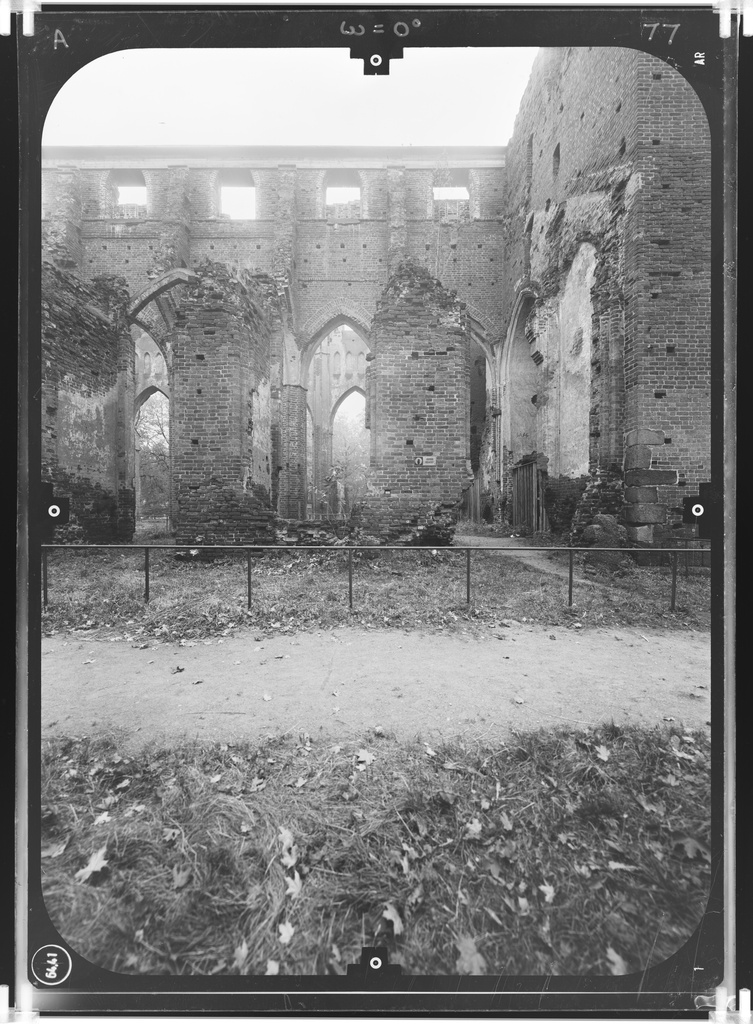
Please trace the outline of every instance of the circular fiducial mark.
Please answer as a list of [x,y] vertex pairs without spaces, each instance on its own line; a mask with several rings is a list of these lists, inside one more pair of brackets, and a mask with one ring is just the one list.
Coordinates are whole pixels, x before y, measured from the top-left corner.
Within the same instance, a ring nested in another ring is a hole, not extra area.
[[373,54],[370,58],[370,64],[375,67],[381,66],[382,62],[382,57],[378,54]]
[[380,957],[374,956],[369,960],[369,965],[372,969],[377,970],[382,967],[382,961]]
[[52,518],[56,518],[60,516],[61,511],[59,506],[55,504],[48,507],[48,515]]
[[697,503],[692,506],[691,512],[693,516],[698,517],[702,516],[705,511],[703,504]]
[[70,955],[64,948],[54,944],[48,944],[39,948],[31,958],[31,973],[37,981],[46,986],[52,986],[60,984],[68,978],[72,969],[72,961]]

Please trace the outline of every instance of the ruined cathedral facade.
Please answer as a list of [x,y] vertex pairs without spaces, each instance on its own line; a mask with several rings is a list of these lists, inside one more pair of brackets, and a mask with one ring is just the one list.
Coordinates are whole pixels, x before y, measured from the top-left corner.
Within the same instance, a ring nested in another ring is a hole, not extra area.
[[[334,414],[348,394],[364,395],[370,446],[367,490],[353,517],[364,533],[383,541],[412,540],[466,511],[506,520],[527,531],[551,529],[576,537],[599,511],[617,516],[633,543],[659,543],[681,518],[682,497],[710,478],[710,145],[706,116],[692,88],[660,59],[624,48],[540,51],[507,148],[91,148],[46,150],[43,165],[43,477],[71,499],[71,512],[90,541],[131,540],[136,512],[134,417],[146,398],[159,391],[170,401],[170,514],[178,543],[272,543],[277,522],[319,515],[309,482],[327,479]],[[243,216],[227,215],[222,203],[229,190],[248,201]]]

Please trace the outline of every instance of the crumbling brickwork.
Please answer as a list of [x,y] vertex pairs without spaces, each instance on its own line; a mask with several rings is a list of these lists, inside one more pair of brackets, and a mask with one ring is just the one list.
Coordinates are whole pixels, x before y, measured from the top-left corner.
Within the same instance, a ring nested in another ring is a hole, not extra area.
[[93,541],[130,540],[134,529],[135,497],[133,486],[133,431],[134,369],[133,346],[125,313],[126,295],[123,280],[101,277],[87,286],[63,267],[43,263],[42,353],[45,370],[41,400],[43,478],[53,483],[56,496],[70,498],[72,520],[82,528],[86,537]]
[[[130,297],[131,322],[163,353],[172,427],[173,519],[179,538],[268,539],[274,514],[298,520],[307,514],[307,406],[315,413],[312,476],[321,483],[329,457],[330,425],[320,408],[337,399],[332,377],[325,402],[322,354],[332,331],[344,327],[357,333],[366,368],[352,379],[365,392],[372,451],[372,492],[361,520],[379,536],[414,537],[439,508],[446,526],[471,478],[475,514],[523,516],[526,530],[551,528],[577,539],[597,514],[617,516],[631,543],[657,543],[676,532],[682,496],[709,478],[710,154],[708,125],[699,99],[678,73],[657,58],[617,47],[548,49],[538,54],[508,148],[208,149],[202,153],[149,150],[54,150],[45,155],[43,206],[45,252],[56,264],[45,280],[47,306],[65,326],[57,334],[46,324],[49,388],[86,397],[88,411],[66,419],[70,440],[46,420],[45,475],[70,473],[70,487],[101,487],[111,495],[116,511],[98,519],[97,536],[127,535],[133,481],[134,340],[127,359],[126,320],[105,308],[101,331],[112,340],[99,346],[100,384],[89,381],[88,345],[98,329],[92,310],[110,302],[92,282],[117,279],[122,309]],[[254,216],[235,220],[223,212],[222,183],[242,181],[253,195]],[[144,182],[140,202],[120,203],[120,185]],[[327,201],[327,188],[345,184],[360,191],[345,202]],[[434,190],[461,183],[468,194],[451,202]],[[437,458],[436,466],[415,466],[422,453]],[[524,480],[539,490],[521,501]],[[662,442],[634,442],[643,430]]]
[[467,324],[462,304],[420,266],[404,261],[389,282],[378,305],[370,337],[373,358],[369,364],[371,453],[370,488],[359,521],[365,532],[387,542],[407,533],[430,532],[437,515],[458,509],[463,489],[472,483],[470,459],[470,349]]
[[204,263],[197,270],[197,277],[187,288],[177,311],[172,363],[173,414],[171,418],[172,465],[175,484],[175,526],[178,542],[245,543],[272,536],[270,387],[269,378],[270,332],[264,309],[264,294],[248,274],[230,275],[222,264]]
[[[680,481],[691,485],[708,478],[710,157],[708,126],[700,101],[682,77],[657,58],[620,48],[542,50],[534,66],[506,158],[511,226],[506,245],[505,308],[515,309],[516,297],[527,287],[533,299],[525,314],[531,356],[540,360],[541,377],[537,401],[536,444],[550,460],[546,500],[559,528],[566,525],[562,512],[577,482],[582,494],[569,519],[576,536],[597,512],[622,513],[624,434],[631,429],[654,428],[664,431],[665,447],[653,451],[652,466],[684,473]],[[590,365],[580,372],[591,393],[573,404],[563,388],[562,372],[576,347],[590,347]],[[573,304],[566,294],[585,246],[591,251],[591,280]],[[564,439],[589,445],[585,473],[561,458]],[[677,520],[681,489],[666,484],[659,499],[670,509],[668,518]]]

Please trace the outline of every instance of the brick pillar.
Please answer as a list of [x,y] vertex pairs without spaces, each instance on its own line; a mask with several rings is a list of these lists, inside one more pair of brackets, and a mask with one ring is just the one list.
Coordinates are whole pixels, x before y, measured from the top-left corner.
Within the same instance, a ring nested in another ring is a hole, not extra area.
[[390,277],[396,273],[398,266],[407,258],[407,231],[406,208],[405,170],[403,166],[387,167],[388,201],[388,228],[389,232],[388,251],[388,272]]
[[306,514],[306,388],[297,384],[287,384],[282,386],[280,424],[280,452],[281,456],[278,485],[278,506],[280,517],[288,519],[304,519]]
[[468,329],[461,304],[422,268],[406,262],[391,279],[377,308],[370,336],[373,356],[368,368],[371,440],[370,493],[363,507],[362,524],[366,532],[386,541],[403,538],[413,543],[429,536],[435,544],[449,539],[464,491],[473,481],[470,463],[470,365]]
[[173,349],[171,445],[175,495],[174,526],[178,543],[273,543],[273,512],[270,502],[271,466],[270,438],[269,327],[253,297],[253,282],[248,278],[234,280],[220,264],[197,267],[198,279],[188,287],[177,315]]
[[296,207],[295,199],[296,191],[296,169],[294,165],[278,165],[278,194],[274,233],[275,246],[274,263],[274,276],[279,280],[288,280],[291,275],[295,241]]
[[169,171],[169,183],[163,194],[162,202],[158,210],[158,241],[154,249],[154,264],[152,272],[156,275],[177,268],[190,266],[190,206],[188,192],[188,166],[170,166]]
[[654,532],[656,527],[664,525],[667,521],[667,503],[659,501],[659,486],[675,486],[679,480],[677,471],[652,469],[652,446],[664,445],[664,431],[636,427],[625,434],[624,474],[625,478],[625,517],[628,539],[631,543],[650,545],[654,542]]
[[62,166],[52,175],[45,174],[44,179],[43,208],[43,253],[60,267],[69,270],[80,271],[83,264],[83,251],[81,238],[82,220],[82,203],[80,189],[79,170],[73,166]]

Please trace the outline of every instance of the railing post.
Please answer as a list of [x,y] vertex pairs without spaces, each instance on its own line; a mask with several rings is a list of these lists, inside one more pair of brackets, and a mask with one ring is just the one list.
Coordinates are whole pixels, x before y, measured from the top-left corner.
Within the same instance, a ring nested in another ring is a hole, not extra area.
[[48,604],[48,551],[44,547],[42,550],[42,567],[43,589],[43,607],[46,608]]
[[569,553],[569,568],[568,591],[568,606],[572,608],[573,598],[573,577],[574,555],[572,547]]
[[466,596],[467,604],[471,604],[471,550],[469,546],[466,550]]
[[671,611],[675,611],[676,599],[677,568],[678,566],[678,551],[672,551],[672,582],[671,605]]
[[145,558],[144,562],[145,580],[145,586],[144,597],[145,603],[149,603],[149,547],[144,547]]
[[352,611],[353,605],[353,548],[348,548],[348,560],[349,582],[349,606]]
[[246,551],[247,569],[247,606],[249,610],[251,609],[252,591],[251,564],[251,551],[247,547]]

